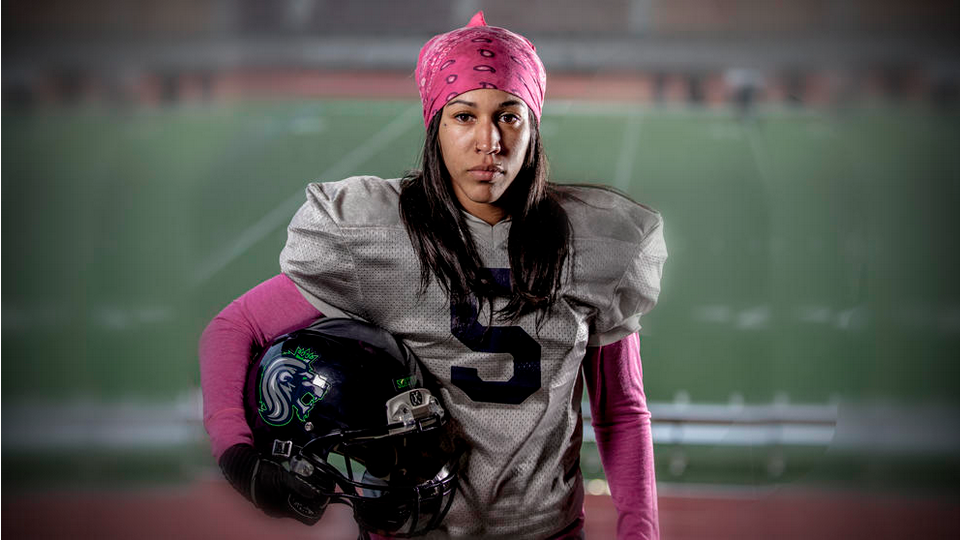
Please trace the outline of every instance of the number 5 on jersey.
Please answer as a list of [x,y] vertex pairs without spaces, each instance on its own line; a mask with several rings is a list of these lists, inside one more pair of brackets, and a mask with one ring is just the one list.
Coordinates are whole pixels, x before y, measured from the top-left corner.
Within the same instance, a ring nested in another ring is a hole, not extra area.
[[[465,302],[451,304],[451,333],[474,352],[507,353],[513,357],[513,375],[508,381],[486,381],[480,378],[477,369],[469,367],[451,366],[451,382],[461,389],[474,401],[510,404],[519,404],[541,387],[541,347],[521,326],[485,326],[479,322],[479,300],[473,295]],[[498,286],[510,290],[510,270],[504,268],[488,269]]]

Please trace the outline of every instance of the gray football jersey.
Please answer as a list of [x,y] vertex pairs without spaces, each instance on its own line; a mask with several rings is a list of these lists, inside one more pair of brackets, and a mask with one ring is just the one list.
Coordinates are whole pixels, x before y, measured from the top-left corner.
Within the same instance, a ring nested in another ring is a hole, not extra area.
[[[640,329],[640,317],[656,304],[665,252],[660,214],[603,189],[577,188],[576,199],[564,202],[573,230],[573,270],[551,315],[538,327],[532,314],[513,324],[489,319],[489,307],[474,301],[454,305],[435,281],[419,296],[420,264],[399,216],[399,181],[355,176],[339,182],[309,184],[306,201],[289,225],[287,243],[280,256],[281,270],[294,281],[309,301],[327,315],[343,312],[378,325],[402,339],[415,351],[426,369],[441,385],[442,399],[470,447],[458,494],[441,528],[426,538],[545,538],[566,528],[579,516],[583,501],[582,480],[578,465],[581,442],[581,363],[587,347],[614,342]],[[500,284],[509,285],[507,242],[510,220],[491,225],[467,215],[472,234],[483,262]],[[505,301],[497,300],[493,309],[503,308]]]

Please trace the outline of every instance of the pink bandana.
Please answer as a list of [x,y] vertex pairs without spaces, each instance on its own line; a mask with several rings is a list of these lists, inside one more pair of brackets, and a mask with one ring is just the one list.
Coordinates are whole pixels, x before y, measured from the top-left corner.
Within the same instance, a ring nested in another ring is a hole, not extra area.
[[503,28],[487,26],[481,10],[472,18],[466,27],[435,36],[424,45],[420,52],[415,74],[423,106],[424,122],[427,126],[434,114],[455,96],[471,90],[483,88],[500,89],[519,97],[534,113],[538,120],[541,115],[546,83],[546,73],[533,44],[524,37]]

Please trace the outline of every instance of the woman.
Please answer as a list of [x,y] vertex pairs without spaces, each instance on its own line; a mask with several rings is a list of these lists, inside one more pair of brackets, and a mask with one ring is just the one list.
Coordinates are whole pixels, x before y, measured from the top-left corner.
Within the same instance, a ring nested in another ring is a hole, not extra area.
[[280,261],[282,273],[245,294],[218,315],[203,334],[200,353],[206,424],[217,457],[230,481],[268,513],[285,515],[285,493],[300,487],[252,450],[250,430],[243,418],[242,393],[250,352],[282,334],[307,325],[325,314],[364,318],[404,340],[439,383],[443,400],[468,448],[457,497],[435,538],[583,538],[583,489],[580,471],[582,370],[590,397],[596,439],[618,513],[619,538],[657,538],[659,534],[649,417],[642,388],[638,337],[639,317],[655,305],[665,253],[660,215],[606,189],[559,187],[547,182],[547,165],[538,130],[547,76],[532,44],[520,35],[487,25],[479,12],[467,26],[432,38],[421,50],[416,72],[427,132],[421,169],[400,180],[359,177],[307,187],[307,201],[293,219]]

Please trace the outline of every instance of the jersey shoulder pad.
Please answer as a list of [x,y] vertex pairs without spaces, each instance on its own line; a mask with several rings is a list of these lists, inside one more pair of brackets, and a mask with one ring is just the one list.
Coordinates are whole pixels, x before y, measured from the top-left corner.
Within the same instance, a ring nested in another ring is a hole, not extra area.
[[401,226],[399,211],[399,196],[400,190],[399,179],[389,179],[385,180],[375,176],[353,176],[340,181],[328,182],[317,182],[309,184],[307,188],[307,200],[321,210],[341,228],[366,227],[388,227]]
[[563,203],[571,223],[574,241],[574,284],[569,294],[579,302],[595,308],[596,314],[592,322],[588,346],[600,346],[615,342],[640,329],[640,317],[654,307],[658,299],[663,265],[667,256],[663,235],[662,218],[658,212],[612,190],[598,187],[570,187]]
[[662,224],[662,217],[659,212],[645,205],[638,203],[615,191],[607,188],[584,186],[564,186],[560,188],[566,195],[563,199],[563,206],[568,213],[575,239],[581,241],[593,239],[603,239],[638,245]]

